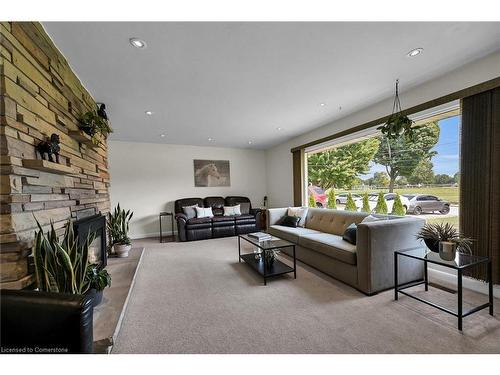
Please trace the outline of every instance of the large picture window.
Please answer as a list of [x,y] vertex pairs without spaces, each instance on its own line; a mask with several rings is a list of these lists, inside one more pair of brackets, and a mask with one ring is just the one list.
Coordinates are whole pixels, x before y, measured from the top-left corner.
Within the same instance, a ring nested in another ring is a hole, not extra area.
[[442,110],[413,115],[417,128],[414,139],[388,139],[374,128],[359,135],[354,134],[345,139],[340,139],[336,142],[309,150],[305,153],[308,205],[315,207],[332,208],[402,215],[418,215],[430,222],[448,222],[458,227],[459,205],[460,161],[459,157],[460,141],[460,117],[457,103],[452,103]]

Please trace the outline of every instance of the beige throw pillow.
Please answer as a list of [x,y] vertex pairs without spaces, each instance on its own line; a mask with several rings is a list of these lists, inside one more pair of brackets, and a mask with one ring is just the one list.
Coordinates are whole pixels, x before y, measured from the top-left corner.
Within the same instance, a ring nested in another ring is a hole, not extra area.
[[307,214],[308,212],[308,208],[306,207],[289,207],[287,211],[287,215],[290,216],[299,217],[301,218],[298,224],[298,227],[305,227]]
[[240,207],[239,203],[238,205],[232,206],[223,206],[224,212],[223,216],[228,216],[241,215]]
[[196,217],[199,218],[211,218],[214,216],[211,207],[207,208],[195,207],[196,213],[197,214]]

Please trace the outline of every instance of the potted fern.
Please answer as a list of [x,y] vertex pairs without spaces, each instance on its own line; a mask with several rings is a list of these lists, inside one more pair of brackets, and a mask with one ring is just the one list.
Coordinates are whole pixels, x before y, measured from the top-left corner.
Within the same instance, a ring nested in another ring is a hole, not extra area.
[[109,212],[108,215],[107,226],[109,235],[111,251],[115,253],[119,257],[127,257],[131,247],[131,241],[128,235],[129,227],[129,223],[134,213],[129,210],[126,211],[118,204],[113,213]]

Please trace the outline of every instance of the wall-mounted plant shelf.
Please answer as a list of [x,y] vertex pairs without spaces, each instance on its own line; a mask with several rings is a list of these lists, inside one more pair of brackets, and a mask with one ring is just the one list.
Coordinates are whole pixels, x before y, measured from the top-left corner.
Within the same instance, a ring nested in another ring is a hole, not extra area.
[[87,134],[80,130],[76,130],[78,131],[69,131],[69,136],[76,140],[77,141],[86,145],[90,147],[96,147],[96,146],[92,141],[91,137]]
[[61,174],[73,174],[77,173],[73,168],[68,166],[52,162],[46,160],[32,159],[23,159],[23,166],[26,168],[34,169],[50,173]]

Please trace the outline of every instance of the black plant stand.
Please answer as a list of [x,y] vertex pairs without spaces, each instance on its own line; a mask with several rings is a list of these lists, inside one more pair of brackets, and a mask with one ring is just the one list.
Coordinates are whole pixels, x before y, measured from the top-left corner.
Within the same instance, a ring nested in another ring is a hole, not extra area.
[[[462,324],[463,318],[489,307],[489,314],[493,316],[493,294],[492,267],[491,258],[457,253],[455,260],[451,261],[442,260],[437,253],[431,252],[425,248],[414,248],[416,249],[403,250],[394,252],[394,282],[395,286],[394,293],[394,299],[398,301],[398,293],[402,294],[436,308],[442,311],[457,317],[458,321],[458,330],[462,331]],[[414,286],[424,284],[427,292],[429,285],[427,268],[429,263],[435,264],[453,269],[457,271],[458,296],[457,301],[457,312],[453,311],[449,309],[416,296],[412,295],[404,290]],[[462,279],[464,270],[481,264],[487,264],[488,272],[488,282],[489,298],[488,302],[473,308],[463,313],[463,290]],[[400,286],[398,283],[398,259],[400,256],[415,259],[424,262],[424,280],[406,284]]]
[[172,212],[160,212],[159,217],[160,235],[160,243],[163,243],[162,221],[162,217],[166,216],[170,216],[171,218],[172,237],[175,238],[174,223],[174,216]]

